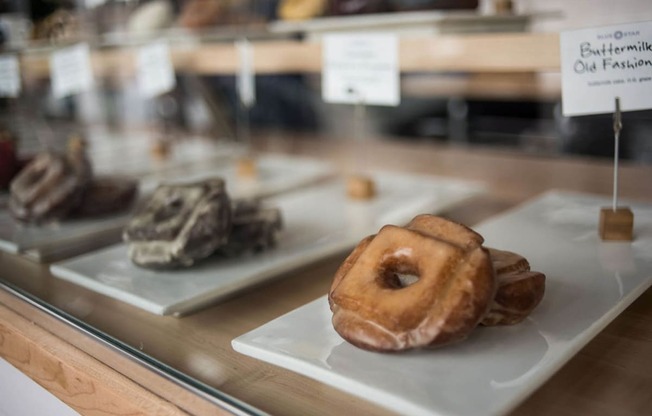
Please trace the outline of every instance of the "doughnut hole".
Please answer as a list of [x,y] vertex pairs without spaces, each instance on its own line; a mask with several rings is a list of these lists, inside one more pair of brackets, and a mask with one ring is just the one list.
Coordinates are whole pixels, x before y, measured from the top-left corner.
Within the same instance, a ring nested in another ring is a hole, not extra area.
[[176,195],[169,200],[155,213],[154,220],[156,222],[163,222],[168,220],[176,216],[181,210],[184,204],[183,200],[180,195]]
[[387,289],[399,290],[410,286],[419,281],[420,277],[418,266],[405,257],[389,257],[380,264],[377,279],[380,286]]
[[40,182],[46,175],[48,170],[48,166],[39,166],[39,168],[34,170],[27,178],[26,183],[27,186],[32,186]]

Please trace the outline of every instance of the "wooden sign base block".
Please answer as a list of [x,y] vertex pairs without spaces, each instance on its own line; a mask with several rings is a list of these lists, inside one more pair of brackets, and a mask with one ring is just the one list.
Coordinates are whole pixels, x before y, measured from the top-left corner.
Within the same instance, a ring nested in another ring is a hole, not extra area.
[[352,175],[347,178],[346,188],[348,196],[353,199],[362,200],[366,200],[370,199],[374,197],[376,193],[375,186],[373,179],[365,176],[357,175]]
[[154,160],[161,161],[167,160],[170,156],[171,150],[171,145],[169,141],[162,139],[158,139],[151,145],[150,152],[151,150],[151,155]]
[[633,224],[634,216],[632,211],[627,207],[618,207],[615,211],[611,208],[602,208],[600,212],[599,233],[602,240],[625,241],[629,241],[633,240]]
[[237,161],[237,165],[236,168],[237,172],[237,176],[241,178],[249,178],[249,179],[257,177],[257,169],[256,160],[251,157],[243,157]]

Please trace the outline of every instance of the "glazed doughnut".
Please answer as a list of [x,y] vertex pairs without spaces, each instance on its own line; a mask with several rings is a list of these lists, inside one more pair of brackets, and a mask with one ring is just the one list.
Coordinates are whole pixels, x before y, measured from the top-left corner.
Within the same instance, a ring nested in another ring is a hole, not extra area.
[[484,239],[469,228],[437,216],[421,215],[416,217],[404,228],[391,225],[384,226],[376,236],[367,237],[355,248],[336,273],[329,294],[329,303],[333,313],[332,322],[335,329],[345,340],[363,349],[384,352],[402,351],[417,348],[439,346],[466,338],[484,316],[495,293],[496,281],[489,253],[482,245]]
[[275,246],[277,242],[279,234],[282,228],[282,218],[279,208],[263,207],[259,199],[244,199],[242,200],[234,201],[232,205],[232,229],[227,243],[218,249],[217,253],[226,257],[233,257],[247,253],[255,253],[267,250]]
[[14,217],[19,221],[39,223],[39,222],[63,219],[79,202],[92,174],[90,165],[83,154],[75,152],[66,156],[62,156],[54,153],[40,153],[15,177],[10,186],[10,196],[9,207]]
[[80,204],[71,212],[70,216],[75,218],[96,217],[111,214],[115,214],[123,212],[129,209],[132,205],[138,193],[138,188],[137,181],[129,178],[111,177],[98,177],[93,179],[84,192]]
[[533,311],[543,298],[545,290],[545,275],[539,272],[531,271],[529,263],[524,257],[512,252],[490,248],[489,251],[491,256],[498,282],[498,288],[489,310],[480,323],[485,326],[508,325],[520,323]]
[[214,253],[217,248],[226,243],[231,227],[231,217],[230,200],[226,192],[224,181],[218,177],[190,184],[166,185],[159,186],[148,201],[133,217],[123,232],[123,239],[129,243],[129,256],[134,263],[143,267],[158,268],[188,266]]

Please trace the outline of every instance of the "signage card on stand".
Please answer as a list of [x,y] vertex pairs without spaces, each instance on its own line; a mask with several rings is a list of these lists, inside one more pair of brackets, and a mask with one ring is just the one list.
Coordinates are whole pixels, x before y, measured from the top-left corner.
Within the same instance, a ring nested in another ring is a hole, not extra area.
[[652,22],[644,22],[562,32],[560,38],[562,84],[562,99],[563,115],[568,116],[608,113],[614,113],[614,98],[619,97],[623,111],[642,110],[652,108]]
[[255,82],[254,61],[253,50],[249,41],[245,39],[243,40],[237,41],[235,45],[239,56],[239,66],[237,74],[237,87],[240,100],[245,107],[250,108],[255,104],[256,99]]
[[16,97],[20,94],[21,86],[20,69],[18,59],[16,55],[9,54],[0,55],[0,97],[7,97],[12,98]]
[[88,44],[84,43],[79,44],[67,47],[54,52],[50,57],[50,69],[52,92],[55,98],[61,98],[87,91],[93,87],[94,82],[90,56],[90,49]]
[[630,208],[618,205],[619,140],[623,125],[621,112],[652,108],[652,21],[563,32],[560,36],[561,70],[562,80],[562,107],[564,116],[573,116],[608,113],[613,113],[614,153],[613,186],[613,198],[611,207],[601,209],[598,229],[601,240],[627,241],[633,239],[634,214]]
[[155,41],[138,49],[136,58],[137,64],[137,80],[140,93],[144,98],[152,98],[170,91],[176,86],[176,81],[174,69],[170,57],[170,52],[167,42],[163,41]]
[[324,102],[390,106],[397,106],[400,102],[400,83],[398,59],[398,40],[396,34],[352,33],[350,34],[328,34],[323,36],[323,51],[322,94]]

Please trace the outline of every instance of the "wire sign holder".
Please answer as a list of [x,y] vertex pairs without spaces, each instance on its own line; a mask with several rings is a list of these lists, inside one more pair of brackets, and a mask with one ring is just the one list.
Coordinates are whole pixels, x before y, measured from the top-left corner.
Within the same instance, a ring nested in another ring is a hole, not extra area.
[[620,240],[629,241],[633,239],[633,227],[634,215],[629,207],[622,206],[618,206],[618,181],[619,159],[619,149],[620,133],[623,127],[620,106],[620,100],[617,96],[615,99],[615,111],[613,117],[614,141],[614,160],[612,208],[602,208],[600,212],[599,233],[602,240]]
[[560,57],[562,81],[562,106],[564,116],[581,116],[597,114],[613,114],[614,152],[613,183],[613,195],[612,206],[600,208],[598,231],[601,240],[630,241],[634,238],[634,215],[631,209],[618,203],[619,145],[621,133],[623,127],[622,112],[644,110],[652,108],[652,74],[650,70],[652,59],[652,21],[623,24],[560,32]]

